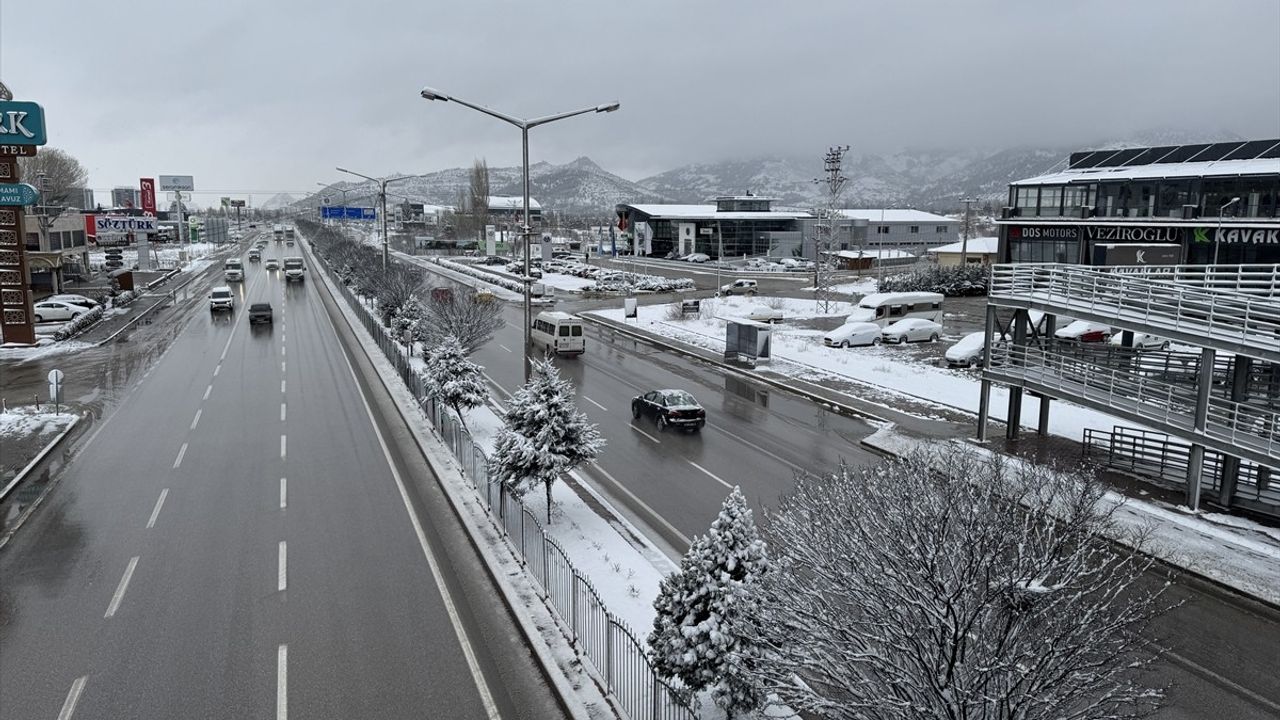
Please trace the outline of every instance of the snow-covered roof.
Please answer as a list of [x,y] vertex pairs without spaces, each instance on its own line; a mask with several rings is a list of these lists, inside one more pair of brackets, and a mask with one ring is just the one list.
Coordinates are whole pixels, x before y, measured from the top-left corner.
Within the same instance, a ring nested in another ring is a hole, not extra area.
[[[998,237],[980,237],[978,238],[970,238],[967,243],[967,252],[977,254],[993,254],[997,253]],[[927,253],[960,253],[964,251],[964,242],[957,242],[926,249]]]
[[689,220],[716,220],[783,219],[809,218],[813,216],[806,211],[792,210],[761,212],[717,212],[717,206],[713,204],[686,205],[678,204],[640,204],[626,206],[652,217]]
[[1264,175],[1280,175],[1280,159],[1269,158],[1226,160],[1206,162],[1172,163],[1129,166],[1069,169],[1054,173],[1016,181],[1010,185],[1041,185],[1120,180],[1217,176]]
[[[523,196],[488,196],[488,206],[490,210],[523,210]],[[530,210],[541,209],[540,205],[536,199],[530,197]]]
[[838,257],[849,259],[871,258],[884,259],[899,259],[912,258],[917,257],[913,254],[906,251],[894,249],[877,249],[857,250],[851,250],[837,251],[832,254]]
[[954,219],[914,209],[838,209],[838,213],[847,218],[889,223],[894,222],[903,223],[907,222],[920,223],[957,223]]

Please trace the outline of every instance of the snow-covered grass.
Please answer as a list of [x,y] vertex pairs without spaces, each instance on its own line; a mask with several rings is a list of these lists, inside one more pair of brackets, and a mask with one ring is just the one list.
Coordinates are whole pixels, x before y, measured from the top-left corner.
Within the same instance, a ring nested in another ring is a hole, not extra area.
[[6,344],[0,347],[0,360],[17,360],[21,362],[28,362],[51,356],[78,351],[93,347],[93,344],[74,340],[56,342],[50,337],[43,337],[38,339],[37,344],[31,345]]
[[[941,368],[914,359],[899,347],[828,348],[822,345],[821,331],[791,327],[787,320],[818,316],[811,310],[806,313],[792,303],[807,303],[812,308],[814,300],[786,300],[783,305],[784,323],[775,326],[771,337],[773,362],[768,366],[772,372],[819,383],[833,379],[849,380],[881,387],[916,399],[973,413],[978,411],[980,381],[978,376],[970,371]],[[636,321],[626,321],[622,308],[588,312],[613,321],[635,323],[638,328],[695,347],[722,352],[725,346],[725,323],[723,319],[701,317],[682,320],[668,320],[668,304],[640,307]],[[1049,433],[1079,441],[1085,428],[1110,428],[1119,422],[1107,414],[1059,401],[1050,413]],[[733,301],[730,305],[713,305],[712,313],[720,317],[732,315],[734,309],[764,301],[733,297],[717,301],[704,300],[702,304]],[[994,420],[1004,420],[1009,389],[995,386],[992,391],[991,415]],[[1039,399],[1024,395],[1024,426],[1033,428],[1038,418]],[[838,314],[848,313],[850,305],[841,302],[843,309]]]
[[0,437],[7,439],[19,438],[29,436],[54,436],[69,427],[77,416],[70,413],[54,413],[48,411],[45,405],[38,412],[34,406],[23,406],[8,409],[0,413]]
[[[188,261],[195,262],[204,261],[202,266],[206,266],[213,261],[207,259],[209,255],[221,249],[232,246],[228,244],[200,243],[193,243],[188,245],[168,244],[151,244],[153,264],[158,262],[160,269],[178,267],[181,250],[186,251]],[[125,268],[131,268],[137,261],[138,254],[136,247],[121,250],[121,258]],[[89,253],[89,262],[92,267],[102,267],[105,260],[105,250],[97,250]]]

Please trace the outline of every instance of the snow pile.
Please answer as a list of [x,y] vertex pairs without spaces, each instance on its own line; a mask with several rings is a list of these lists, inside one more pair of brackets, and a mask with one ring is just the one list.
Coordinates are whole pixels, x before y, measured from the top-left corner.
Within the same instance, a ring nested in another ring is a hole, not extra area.
[[56,342],[49,338],[41,338],[35,345],[6,344],[0,347],[0,360],[16,360],[20,362],[29,362],[50,356],[74,352],[93,347],[95,344],[72,340]]
[[77,416],[69,413],[56,414],[51,412],[39,411],[33,406],[24,407],[12,408],[0,413],[0,437],[8,439],[36,436],[55,435],[69,427]]
[[466,264],[438,257],[434,261],[440,266],[515,292],[523,293],[524,289],[521,282],[504,278],[493,273],[484,271]]

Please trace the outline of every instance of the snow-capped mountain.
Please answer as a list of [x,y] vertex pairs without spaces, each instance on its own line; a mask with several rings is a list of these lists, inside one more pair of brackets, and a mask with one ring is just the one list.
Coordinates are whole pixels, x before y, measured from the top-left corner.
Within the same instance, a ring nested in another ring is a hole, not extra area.
[[285,208],[299,201],[299,198],[286,193],[277,193],[258,206],[265,210],[273,210]]

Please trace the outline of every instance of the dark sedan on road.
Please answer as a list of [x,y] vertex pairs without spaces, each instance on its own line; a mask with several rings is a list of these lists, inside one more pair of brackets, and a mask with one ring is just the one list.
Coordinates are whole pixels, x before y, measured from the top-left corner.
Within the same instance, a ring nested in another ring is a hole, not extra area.
[[637,419],[644,415],[653,417],[659,429],[665,429],[669,426],[682,428],[692,432],[700,429],[706,423],[706,412],[692,395],[682,390],[668,389],[648,392],[633,399],[632,404],[633,417]]
[[270,303],[253,303],[249,309],[249,324],[264,323],[273,324],[273,310]]

